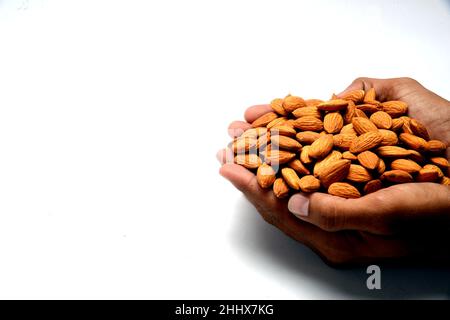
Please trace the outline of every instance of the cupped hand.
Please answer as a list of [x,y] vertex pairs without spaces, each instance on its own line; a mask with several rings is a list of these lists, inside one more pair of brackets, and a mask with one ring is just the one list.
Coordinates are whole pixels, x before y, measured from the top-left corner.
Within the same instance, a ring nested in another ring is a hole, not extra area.
[[[421,261],[450,261],[450,187],[435,183],[412,183],[395,185],[357,199],[345,199],[318,192],[312,194],[296,193],[289,199],[280,200],[274,196],[272,190],[264,190],[259,186],[253,173],[239,165],[233,164],[228,150],[221,150],[217,156],[223,164],[219,172],[245,195],[265,220],[296,240],[310,247],[329,263],[335,265],[359,263],[367,263],[385,260],[412,258]],[[401,100],[408,103],[410,116],[419,120],[429,128],[432,137],[449,143],[450,103],[423,87],[417,81],[407,78],[383,79],[358,78],[343,93],[349,90],[375,88],[379,100]],[[250,127],[250,123],[259,116],[272,110],[269,105],[259,105],[249,108],[245,113],[246,122],[236,121],[229,126],[230,136],[237,136]]]

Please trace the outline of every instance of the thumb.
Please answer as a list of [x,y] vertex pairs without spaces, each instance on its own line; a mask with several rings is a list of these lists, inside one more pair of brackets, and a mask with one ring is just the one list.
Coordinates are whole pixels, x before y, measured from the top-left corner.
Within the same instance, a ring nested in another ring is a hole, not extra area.
[[406,230],[430,228],[448,228],[450,224],[450,187],[433,183],[409,183],[396,185],[375,192],[357,199],[346,199],[322,193],[314,193],[310,195],[296,194],[291,197],[288,204],[289,210],[300,219],[307,221],[327,231],[352,230],[366,231],[376,234],[391,234]]

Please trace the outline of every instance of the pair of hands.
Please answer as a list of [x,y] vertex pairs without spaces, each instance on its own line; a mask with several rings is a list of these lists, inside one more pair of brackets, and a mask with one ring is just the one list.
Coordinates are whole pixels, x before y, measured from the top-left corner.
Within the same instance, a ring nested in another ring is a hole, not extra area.
[[[231,182],[253,204],[264,219],[294,239],[308,246],[322,257],[328,264],[337,265],[368,263],[384,260],[411,259],[426,262],[430,260],[437,262],[450,261],[450,187],[434,183],[412,183],[395,185],[356,199],[345,199],[322,193],[305,194],[301,193],[294,194],[288,199],[277,199],[272,191],[260,188],[253,173],[241,166],[228,162],[230,150],[220,150],[217,156],[222,165],[219,173]],[[343,93],[350,90],[375,88],[379,100],[401,100],[408,103],[410,116],[418,120],[427,126],[433,139],[438,139],[450,145],[450,102],[428,90],[411,78],[381,79],[357,78]],[[250,123],[263,114],[272,111],[270,105],[257,105],[247,109],[245,113],[246,122],[235,121],[229,125],[229,134],[234,137],[251,127]],[[450,155],[450,148],[447,148],[447,159]]]

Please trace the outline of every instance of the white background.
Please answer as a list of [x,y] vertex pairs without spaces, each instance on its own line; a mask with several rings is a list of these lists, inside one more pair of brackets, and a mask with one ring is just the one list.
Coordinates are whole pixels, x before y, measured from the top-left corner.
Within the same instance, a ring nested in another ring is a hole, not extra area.
[[382,291],[367,291],[365,268],[338,270],[328,267],[312,252],[265,223],[235,189],[219,175],[215,152],[227,143],[226,127],[230,121],[241,118],[245,108],[291,92],[307,98],[326,98],[343,89],[357,76],[387,77],[411,76],[446,98],[450,99],[450,3],[446,1],[266,1],[169,1],[4,1],[0,0],[0,298],[414,298],[450,298],[449,273],[442,269],[382,266]]

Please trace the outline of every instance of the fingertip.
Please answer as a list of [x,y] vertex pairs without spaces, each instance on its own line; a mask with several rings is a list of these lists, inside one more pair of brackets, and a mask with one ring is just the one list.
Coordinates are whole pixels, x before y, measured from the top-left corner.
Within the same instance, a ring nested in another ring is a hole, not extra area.
[[291,197],[288,202],[288,210],[296,216],[301,219],[303,219],[308,216],[309,212],[309,196],[306,195],[301,193],[297,193],[292,196]]
[[226,163],[232,163],[234,159],[234,155],[232,151],[229,149],[227,148],[219,150],[216,154],[216,157],[217,159],[222,165]]
[[220,168],[219,172],[223,177],[231,182],[236,188],[245,193],[248,190],[253,187],[253,180],[255,179],[255,175],[251,172],[245,168],[239,165],[232,163],[226,163]]
[[245,111],[244,116],[245,120],[249,123],[251,123],[258,118],[263,115],[271,111],[273,111],[272,110],[271,106],[267,104],[262,104],[264,105],[257,105],[250,107]]

